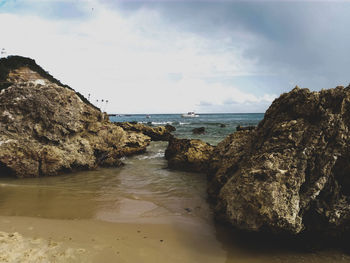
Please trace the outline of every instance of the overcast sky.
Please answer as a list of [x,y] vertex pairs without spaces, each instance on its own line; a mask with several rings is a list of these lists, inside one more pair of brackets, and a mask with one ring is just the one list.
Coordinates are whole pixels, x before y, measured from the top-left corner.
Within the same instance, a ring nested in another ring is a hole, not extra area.
[[90,93],[93,103],[98,99],[110,100],[106,111],[116,113],[178,113],[190,111],[203,112],[264,112],[273,100],[282,93],[290,90],[296,85],[314,90],[350,84],[350,2],[330,1],[238,1],[146,1],[74,0],[68,1],[40,0],[0,0],[0,48],[5,48],[9,55],[20,55],[30,57],[55,77],[85,95]]

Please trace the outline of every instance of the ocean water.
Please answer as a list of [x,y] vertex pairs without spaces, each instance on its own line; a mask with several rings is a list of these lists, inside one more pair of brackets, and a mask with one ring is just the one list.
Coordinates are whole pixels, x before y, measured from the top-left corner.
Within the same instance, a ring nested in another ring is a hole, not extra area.
[[[245,126],[252,125],[256,125],[263,119],[264,115],[263,113],[232,113],[228,114],[199,114],[199,117],[189,118],[185,118],[181,117],[181,114],[155,114],[147,115],[143,114],[112,116],[109,119],[114,122],[129,122],[133,121],[154,126],[170,124],[176,128],[176,130],[173,134],[180,138],[193,138],[200,139],[209,143],[215,145],[229,134],[235,132],[237,125]],[[195,135],[192,132],[193,128],[204,127],[205,129],[205,134]],[[226,127],[220,127],[224,125]]]
[[[294,262],[350,262],[350,257],[339,250],[323,250],[309,252],[285,245],[281,246],[264,241],[245,240],[231,232],[228,228],[215,222],[212,209],[207,201],[207,183],[205,174],[177,171],[168,169],[164,154],[168,142],[152,142],[144,154],[128,157],[123,159],[125,166],[117,168],[101,168],[91,171],[84,171],[52,177],[47,177],[19,180],[12,178],[0,178],[0,216],[42,218],[60,220],[90,220],[96,222],[160,224],[168,223],[191,229],[191,235],[205,236],[206,241],[210,240],[219,244],[223,252],[222,259],[214,262],[236,263],[255,262]],[[263,118],[263,114],[204,114],[197,118],[183,118],[179,115],[159,115],[150,116],[142,115],[111,117],[111,121],[135,121],[157,125],[171,124],[177,128],[175,135],[185,138],[199,138],[210,143],[215,144],[234,131],[237,125],[256,125]],[[196,127],[205,127],[207,134],[194,136],[191,130]],[[209,256],[216,252],[206,248],[203,252]],[[187,262],[199,262],[196,258],[191,259],[187,258]],[[185,241],[178,246],[187,246]],[[219,125],[224,123],[226,127],[222,128]]]

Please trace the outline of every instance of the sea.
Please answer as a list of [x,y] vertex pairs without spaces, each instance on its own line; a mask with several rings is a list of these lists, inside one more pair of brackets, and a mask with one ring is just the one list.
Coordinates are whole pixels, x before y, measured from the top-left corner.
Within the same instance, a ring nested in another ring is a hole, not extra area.
[[[277,244],[269,245],[269,241],[263,240],[256,242],[252,239],[244,240],[235,234],[227,227],[215,221],[212,208],[207,199],[207,180],[205,174],[185,172],[168,169],[164,154],[168,142],[152,142],[144,154],[123,158],[124,166],[116,168],[101,168],[91,171],[83,171],[51,177],[45,177],[19,180],[12,178],[0,178],[0,216],[53,219],[58,220],[89,220],[96,222],[159,224],[172,224],[188,229],[192,235],[198,235],[206,242],[210,241],[220,246],[221,258],[214,261],[209,260],[215,251],[207,248],[199,253],[209,256],[207,262],[224,262],[228,263],[259,262],[350,262],[350,257],[341,251],[333,250],[307,251]],[[240,114],[201,114],[195,118],[182,118],[180,114],[139,114],[111,116],[110,120],[114,122],[134,121],[155,126],[169,124],[176,128],[175,135],[181,138],[197,138],[214,145],[236,130],[237,125],[257,125],[264,117],[263,113]],[[199,135],[193,135],[192,128],[205,127],[205,134]],[[179,246],[188,249],[185,237],[179,237]],[[185,262],[199,262],[197,258],[192,259],[187,257]],[[141,251],[141,247],[134,251]]]
[[[148,125],[153,126],[165,125],[168,124],[173,126],[177,129],[173,134],[179,138],[200,139],[211,144],[215,145],[222,140],[228,135],[236,131],[236,127],[240,125],[243,126],[253,126],[258,124],[263,119],[264,115],[263,113],[226,113],[224,114],[198,114],[198,117],[182,117],[182,114],[149,114],[121,115],[111,116],[110,120],[114,122],[137,122]],[[198,135],[193,134],[192,129],[201,127],[205,127],[205,133]]]

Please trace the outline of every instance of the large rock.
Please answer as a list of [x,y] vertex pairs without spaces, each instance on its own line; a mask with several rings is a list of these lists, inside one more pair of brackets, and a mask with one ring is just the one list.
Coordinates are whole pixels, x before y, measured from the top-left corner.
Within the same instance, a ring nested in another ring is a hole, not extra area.
[[169,168],[197,172],[207,172],[209,167],[209,163],[214,147],[206,143],[199,140],[182,139],[172,138],[169,142],[168,146],[165,152],[165,157],[168,161]]
[[0,60],[0,82],[2,89],[0,95],[0,175],[10,174],[19,177],[34,177],[42,175],[53,175],[63,172],[79,169],[90,169],[100,166],[116,166],[121,165],[120,157],[145,151],[146,147],[150,142],[150,137],[143,134],[130,131],[126,131],[110,122],[108,116],[92,105],[80,95],[68,87],[60,84],[60,82],[47,75],[42,69],[33,71],[39,67],[32,60],[19,57]]
[[241,131],[231,135],[218,145],[212,157],[211,168],[212,176],[208,191],[216,202],[216,212],[218,216],[238,228],[253,231],[268,231],[296,234],[306,231],[321,233],[336,236],[349,233],[350,225],[350,113],[350,88],[336,87],[338,88],[316,92],[311,92],[307,89],[296,88],[276,99],[267,111],[264,118],[255,130],[249,131]]
[[208,179],[210,182],[210,186],[208,189],[209,197],[215,200],[218,194],[222,187],[227,181],[230,175],[236,171],[237,171],[238,167],[237,163],[241,162],[248,149],[249,149],[252,137],[255,134],[251,131],[240,131],[229,135],[215,147],[211,155],[210,164],[208,171]]

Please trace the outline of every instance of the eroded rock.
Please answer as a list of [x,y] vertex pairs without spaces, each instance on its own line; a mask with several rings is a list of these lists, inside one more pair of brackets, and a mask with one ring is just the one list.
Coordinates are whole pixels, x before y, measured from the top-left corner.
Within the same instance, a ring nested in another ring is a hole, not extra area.
[[132,131],[142,133],[148,136],[154,141],[167,141],[169,140],[174,136],[170,133],[176,129],[171,125],[152,127],[139,123],[135,122],[116,122],[115,124],[120,127],[127,131]]
[[[29,67],[24,63],[34,63],[24,58],[24,62],[20,63],[21,67],[17,68],[11,64],[11,68],[5,68],[8,76],[0,94],[0,171],[2,176],[6,174],[21,177],[34,177],[42,175],[55,175],[59,173],[80,169],[90,169],[100,166],[117,166],[121,165],[120,157],[144,151],[150,142],[150,137],[143,134],[131,131],[126,131],[110,122],[108,116],[92,105],[82,100],[74,90],[60,85],[58,81],[52,81],[52,77],[48,78],[33,70],[38,65]],[[0,65],[4,66],[3,62],[9,63],[6,59],[2,59]],[[16,57],[16,64],[20,58]],[[0,77],[4,77],[3,70]]]
[[293,234],[298,234],[305,231],[322,233],[334,236],[348,235],[350,224],[350,148],[350,88],[336,87],[338,88],[316,92],[311,92],[307,89],[294,88],[291,92],[283,94],[275,100],[256,129],[249,131],[242,131],[231,135],[218,145],[214,152],[211,164],[211,180],[209,188],[209,192],[216,201],[216,212],[218,216],[238,228],[253,231],[270,231],[278,233],[285,232]]
[[209,167],[209,161],[211,157],[214,147],[206,143],[199,140],[182,139],[172,138],[169,142],[169,144],[165,152],[165,157],[168,161],[168,166],[174,169],[190,171],[197,172],[206,172]]

